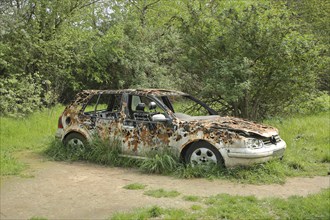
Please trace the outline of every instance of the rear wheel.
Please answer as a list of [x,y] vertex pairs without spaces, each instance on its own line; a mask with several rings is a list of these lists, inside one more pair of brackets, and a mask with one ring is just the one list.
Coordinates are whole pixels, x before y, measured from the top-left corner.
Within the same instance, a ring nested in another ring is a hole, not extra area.
[[72,150],[83,151],[85,150],[87,142],[86,138],[82,135],[78,133],[69,133],[65,138],[63,142],[66,146],[71,148]]
[[194,143],[193,145],[189,147],[185,155],[185,161],[187,164],[191,164],[192,166],[203,165],[209,165],[216,164],[222,167],[224,167],[224,162],[222,157],[219,151],[212,145],[206,142],[199,141],[199,142]]

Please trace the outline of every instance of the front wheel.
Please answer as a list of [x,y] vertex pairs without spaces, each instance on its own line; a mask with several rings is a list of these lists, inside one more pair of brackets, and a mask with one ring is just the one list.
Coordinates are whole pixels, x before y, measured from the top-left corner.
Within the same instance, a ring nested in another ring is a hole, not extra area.
[[219,151],[212,145],[206,142],[202,142],[200,141],[193,144],[193,145],[189,147],[185,155],[185,161],[187,164],[191,164],[192,166],[201,165],[209,165],[216,164],[222,167],[224,167],[224,162],[222,157]]

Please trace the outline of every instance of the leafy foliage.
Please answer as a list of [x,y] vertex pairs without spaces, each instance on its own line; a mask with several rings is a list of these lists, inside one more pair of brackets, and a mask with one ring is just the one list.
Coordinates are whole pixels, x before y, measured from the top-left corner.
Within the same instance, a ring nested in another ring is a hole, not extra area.
[[42,107],[51,105],[57,101],[66,102],[72,99],[74,93],[83,89],[109,89],[146,87],[181,89],[187,92],[202,97],[222,113],[255,119],[276,115],[287,105],[306,102],[317,89],[328,92],[329,52],[327,46],[329,33],[326,16],[328,3],[315,1],[237,1],[233,3],[229,1],[186,0],[180,1],[149,0],[133,1],[108,1],[78,0],[74,1],[28,0],[17,1],[7,0],[0,3],[0,23],[1,24],[0,40],[1,115],[24,115]]

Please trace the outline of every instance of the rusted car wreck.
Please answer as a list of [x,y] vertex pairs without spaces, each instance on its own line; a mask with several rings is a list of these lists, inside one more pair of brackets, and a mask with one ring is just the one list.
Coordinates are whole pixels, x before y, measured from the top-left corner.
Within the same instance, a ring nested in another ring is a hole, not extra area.
[[79,93],[74,101],[66,107],[59,120],[56,136],[66,144],[71,145],[83,146],[95,136],[119,139],[122,143],[121,150],[124,155],[143,156],[149,151],[169,147],[177,150],[184,161],[194,165],[199,164],[216,163],[222,166],[230,167],[240,165],[246,165],[268,161],[273,158],[282,158],[287,144],[280,137],[276,128],[233,117],[222,117],[204,103],[189,95],[178,91],[151,89],[127,89],[125,90],[86,90]]

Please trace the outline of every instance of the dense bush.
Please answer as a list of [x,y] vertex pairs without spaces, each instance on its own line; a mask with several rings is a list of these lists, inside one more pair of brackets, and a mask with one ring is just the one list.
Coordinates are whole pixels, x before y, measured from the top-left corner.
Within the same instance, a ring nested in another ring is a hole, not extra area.
[[1,81],[0,82],[0,116],[8,115],[9,116],[20,116],[31,113],[36,110],[42,108],[44,105],[49,107],[52,102],[51,92],[46,90],[50,86],[48,81],[42,80],[40,76],[36,72],[35,74],[26,76],[14,77],[16,76],[11,76],[7,78],[0,77]]
[[327,46],[329,33],[326,16],[329,4],[312,0],[293,1],[289,0],[277,1],[222,1],[196,0],[166,1],[162,0],[124,1],[64,0],[60,1],[40,0],[21,1],[7,0],[0,2],[0,64],[1,94],[1,115],[27,114],[37,108],[48,105],[50,99],[64,103],[72,99],[74,94],[83,89],[114,89],[143,87],[180,89],[201,97],[214,106],[221,113],[256,119],[277,115],[286,105],[299,104],[312,97],[317,90],[328,90],[329,74],[329,51]]

